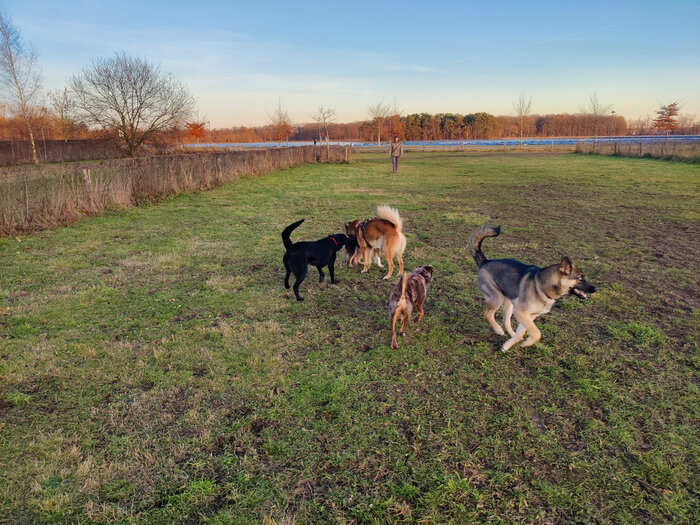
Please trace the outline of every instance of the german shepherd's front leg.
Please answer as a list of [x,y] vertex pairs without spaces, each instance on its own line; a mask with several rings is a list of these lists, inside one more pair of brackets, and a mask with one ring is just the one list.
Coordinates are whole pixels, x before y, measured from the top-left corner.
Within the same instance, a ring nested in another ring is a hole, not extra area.
[[534,323],[535,316],[528,316],[526,315],[522,317],[526,321],[521,321],[518,319],[521,323],[525,324],[526,330],[529,336],[520,346],[525,347],[529,346],[537,342],[541,337],[541,332]]
[[526,329],[525,325],[521,322],[512,338],[506,341],[502,346],[501,350],[504,352],[506,351],[522,339],[525,335]]

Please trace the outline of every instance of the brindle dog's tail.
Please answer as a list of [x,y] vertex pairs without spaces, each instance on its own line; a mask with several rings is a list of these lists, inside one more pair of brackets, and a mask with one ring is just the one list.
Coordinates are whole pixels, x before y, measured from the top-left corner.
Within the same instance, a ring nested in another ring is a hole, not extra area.
[[281,235],[285,249],[289,249],[293,244],[290,238],[291,232],[304,222],[304,218],[300,220],[291,224],[284,229]]
[[487,258],[481,249],[481,242],[487,237],[496,237],[501,233],[500,226],[492,227],[485,224],[475,230],[470,239],[469,243],[471,254],[475,261],[477,268],[481,268],[489,260]]

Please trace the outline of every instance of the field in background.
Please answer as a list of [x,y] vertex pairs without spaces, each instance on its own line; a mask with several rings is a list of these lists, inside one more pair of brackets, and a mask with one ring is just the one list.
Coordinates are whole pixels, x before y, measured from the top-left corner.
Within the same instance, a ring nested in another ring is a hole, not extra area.
[[[407,141],[403,142],[405,151],[426,152],[436,151],[447,152],[528,151],[552,151],[562,152],[575,151],[583,153],[593,152],[621,156],[699,161],[700,157],[700,135],[674,135],[667,137],[655,135],[653,136],[616,136],[582,137],[523,138],[522,142],[516,138],[485,139],[475,140],[445,140]],[[279,143],[263,142],[246,143],[185,144],[185,149],[196,150],[215,150],[219,151],[256,149],[276,147]],[[331,145],[352,146],[355,151],[375,152],[388,151],[388,144],[386,140],[378,147],[376,142],[344,141],[330,141]],[[295,147],[312,145],[313,142],[296,141],[288,144]],[[320,142],[318,148],[325,146]]]
[[[386,154],[358,154],[350,165],[309,165],[230,183],[205,193],[179,195],[161,203],[81,221],[72,226],[16,239],[0,239],[0,453],[0,514],[6,522],[274,523],[621,522],[698,522],[698,364],[699,166],[642,159],[552,154],[409,153],[394,177]],[[407,237],[406,266],[430,263],[437,268],[420,333],[411,328],[397,351],[390,350],[387,303],[391,287],[375,265],[368,275],[337,265],[338,285],[318,284],[313,269],[302,287],[303,304],[283,288],[281,228],[303,216],[307,218],[292,239],[313,239],[341,230],[348,220],[371,216],[379,203],[399,207]],[[600,290],[586,302],[567,297],[538,323],[544,333],[540,345],[498,353],[502,339],[489,331],[466,241],[473,228],[487,219],[502,225],[504,234],[483,244],[488,257],[510,256],[544,266],[566,252]]]

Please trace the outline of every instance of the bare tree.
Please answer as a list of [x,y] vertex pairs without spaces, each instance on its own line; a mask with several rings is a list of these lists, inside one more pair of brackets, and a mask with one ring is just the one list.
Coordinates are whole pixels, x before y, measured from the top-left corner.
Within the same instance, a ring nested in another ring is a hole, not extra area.
[[515,112],[515,117],[517,118],[519,131],[520,143],[520,147],[522,150],[522,144],[523,132],[525,120],[529,115],[531,110],[532,101],[531,97],[527,100],[522,92],[518,100],[513,103],[513,108]]
[[682,134],[695,134],[695,129],[697,128],[697,124],[695,122],[696,116],[693,114],[678,114],[678,127]]
[[8,16],[0,11],[0,84],[6,93],[9,100],[25,122],[31,145],[33,162],[39,164],[31,120],[35,107],[35,102],[41,87],[41,72],[36,51],[31,47],[27,47],[23,42],[19,31]]
[[327,150],[329,147],[329,140],[328,123],[332,122],[335,118],[336,114],[334,108],[328,107],[320,106],[315,114],[311,115],[313,120],[318,123],[319,129],[319,141],[323,139],[320,135],[321,128],[323,129]]
[[106,130],[116,132],[118,138],[124,145],[128,156],[134,156],[144,144],[156,141],[166,133],[182,126],[193,112],[195,101],[184,85],[168,74],[161,72],[160,67],[140,58],[129,56],[124,51],[110,58],[93,60],[80,74],[72,77],[68,83],[74,97],[77,112],[86,124],[99,126]]
[[381,147],[381,132],[384,122],[392,113],[392,108],[381,101],[376,104],[368,107],[368,112],[372,120],[375,122],[377,134],[377,145]]
[[270,124],[274,129],[275,137],[281,145],[281,141],[284,139],[288,147],[288,138],[291,133],[292,129],[291,121],[286,110],[281,107],[281,101],[278,99],[278,107],[271,113],[268,112],[268,120]]
[[47,93],[50,107],[58,123],[64,140],[71,138],[75,130],[76,125],[73,117],[75,113],[75,103],[67,87],[62,90],[52,90]]
[[582,112],[593,120],[594,139],[593,150],[595,150],[597,141],[598,130],[598,126],[610,110],[613,104],[605,104],[599,101],[596,93],[589,96],[589,101],[588,105],[582,108]]

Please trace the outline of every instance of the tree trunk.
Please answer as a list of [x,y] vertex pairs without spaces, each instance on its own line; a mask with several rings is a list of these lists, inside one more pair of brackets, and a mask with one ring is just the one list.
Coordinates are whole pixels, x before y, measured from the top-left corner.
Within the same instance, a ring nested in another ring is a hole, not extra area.
[[26,107],[22,104],[20,108],[26,124],[30,140],[31,147],[32,153],[32,160],[35,165],[39,165],[39,161],[38,159],[34,136],[33,131],[27,112]]

